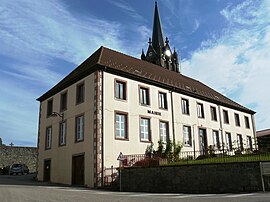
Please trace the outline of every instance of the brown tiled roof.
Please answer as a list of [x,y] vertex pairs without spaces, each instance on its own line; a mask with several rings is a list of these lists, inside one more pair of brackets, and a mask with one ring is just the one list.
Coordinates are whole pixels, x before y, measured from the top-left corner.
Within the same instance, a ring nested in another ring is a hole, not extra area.
[[254,114],[255,112],[245,107],[244,107],[228,98],[202,83],[198,81],[170,70],[168,70],[162,67],[118,52],[101,46],[95,53],[88,58],[73,71],[55,86],[36,100],[41,101],[46,99],[93,72],[98,69],[137,80],[163,87],[177,92],[201,99],[249,113]]
[[256,132],[256,136],[259,137],[270,135],[270,129],[266,129],[264,130],[258,131]]

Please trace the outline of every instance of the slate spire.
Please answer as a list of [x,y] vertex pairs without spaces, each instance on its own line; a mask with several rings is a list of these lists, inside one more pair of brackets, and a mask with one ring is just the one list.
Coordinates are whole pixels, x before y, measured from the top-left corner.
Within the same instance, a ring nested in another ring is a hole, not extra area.
[[142,51],[141,58],[141,59],[157,65],[162,66],[162,67],[172,71],[179,72],[178,56],[175,50],[173,54],[172,52],[169,45],[169,41],[167,37],[165,43],[164,42],[163,34],[159,12],[157,2],[156,0],[155,2],[154,17],[152,38],[153,39],[149,38],[149,42],[148,49],[146,55]]
[[158,9],[157,2],[158,1],[155,1],[155,5],[154,18],[153,25],[152,40],[152,44],[154,49],[157,50],[159,46],[160,47],[164,47],[164,42],[163,33],[162,29],[161,22]]

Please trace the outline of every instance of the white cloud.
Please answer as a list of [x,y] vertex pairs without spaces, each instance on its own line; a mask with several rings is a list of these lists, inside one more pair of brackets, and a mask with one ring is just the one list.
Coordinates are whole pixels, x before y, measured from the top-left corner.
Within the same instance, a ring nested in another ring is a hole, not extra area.
[[77,18],[72,15],[62,1],[58,0],[40,0],[36,1],[26,0],[22,1],[18,0],[2,0],[0,6],[0,42],[1,46],[0,51],[1,62],[0,79],[0,92],[1,96],[0,103],[0,137],[8,144],[12,141],[16,144],[23,143],[26,138],[34,146],[36,142],[38,117],[38,103],[35,99],[59,81],[63,76],[57,72],[61,72],[69,73],[72,69],[68,69],[64,66],[57,66],[56,60],[64,61],[68,63],[79,64],[101,45],[120,50],[122,49],[122,41],[120,38],[121,28],[119,23],[98,19],[94,16]]
[[119,35],[119,24],[98,19],[94,17],[88,18],[83,20],[74,18],[66,9],[64,5],[59,1],[45,0],[35,1],[35,3],[32,1],[15,1],[4,0],[0,6],[0,35],[2,46],[0,54],[19,56],[23,61],[26,58],[34,55],[42,57],[43,56],[56,57],[76,64],[80,62],[92,52],[102,44],[110,46],[117,49],[121,48],[118,37]]
[[117,0],[109,0],[109,3],[113,4],[114,6],[118,7],[124,11],[125,12],[132,17],[137,20],[140,20],[141,21],[145,19],[140,15],[139,15],[137,11],[128,4],[128,2],[121,0],[115,1]]
[[270,73],[269,67],[270,61],[270,32],[269,1],[264,1],[246,1],[235,7],[228,7],[220,13],[230,22],[230,26],[226,28],[222,37],[207,41],[202,43],[202,48],[192,53],[191,59],[184,62],[182,66],[185,74],[198,79],[246,106],[250,107],[257,112],[256,117],[257,129],[269,128],[270,119],[269,110],[270,97],[267,92],[266,88],[270,85],[269,77]]

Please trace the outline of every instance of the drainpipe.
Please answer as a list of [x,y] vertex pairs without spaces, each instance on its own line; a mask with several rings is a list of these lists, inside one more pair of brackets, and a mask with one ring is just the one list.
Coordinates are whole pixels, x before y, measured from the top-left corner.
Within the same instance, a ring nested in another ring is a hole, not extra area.
[[173,90],[170,91],[171,97],[171,107],[172,121],[172,128],[173,138],[174,152],[175,150],[175,130],[174,119],[174,115],[173,100]]
[[222,148],[223,154],[224,156],[224,141],[223,132],[223,128],[221,116],[221,108],[219,104],[218,106],[219,119],[220,127],[220,131],[222,143]]

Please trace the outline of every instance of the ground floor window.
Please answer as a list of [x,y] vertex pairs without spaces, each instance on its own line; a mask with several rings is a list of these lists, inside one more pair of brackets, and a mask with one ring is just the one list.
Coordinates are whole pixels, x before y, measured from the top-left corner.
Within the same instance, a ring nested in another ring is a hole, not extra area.
[[192,140],[191,131],[191,127],[189,126],[183,126],[183,132],[184,142],[184,146],[192,146]]
[[167,143],[168,137],[168,133],[169,135],[168,130],[168,123],[166,122],[160,121],[160,141],[163,143]]
[[226,139],[226,146],[227,150],[231,151],[232,149],[232,144],[231,133],[227,132],[225,133]]
[[150,134],[150,120],[149,118],[145,118],[141,117],[140,120],[140,140],[143,141],[151,141]]

